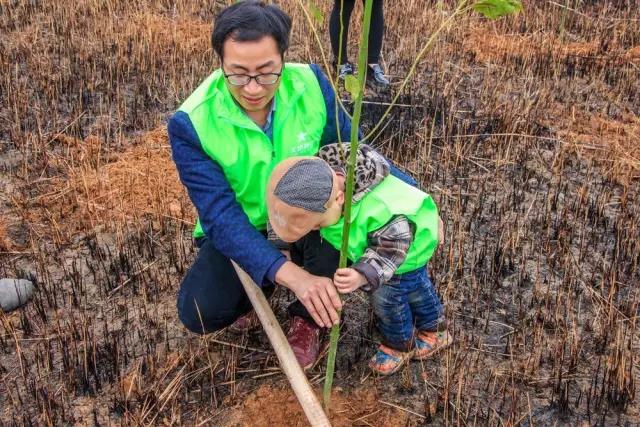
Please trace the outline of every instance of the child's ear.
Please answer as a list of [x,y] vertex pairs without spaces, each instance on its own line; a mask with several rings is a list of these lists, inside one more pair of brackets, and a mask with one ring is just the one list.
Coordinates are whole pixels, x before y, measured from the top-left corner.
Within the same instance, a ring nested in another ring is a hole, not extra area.
[[340,190],[337,192],[336,199],[336,203],[340,204],[338,205],[344,205],[345,195],[344,191]]

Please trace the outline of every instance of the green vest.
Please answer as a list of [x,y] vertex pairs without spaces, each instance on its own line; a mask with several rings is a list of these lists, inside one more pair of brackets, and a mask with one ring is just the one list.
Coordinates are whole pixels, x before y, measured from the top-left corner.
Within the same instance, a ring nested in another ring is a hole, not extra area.
[[[266,135],[261,128],[252,121],[238,105],[226,86],[222,70],[216,70],[192,93],[179,109],[189,116],[205,153],[220,165],[239,203],[253,225],[260,230],[266,229],[267,213],[265,192],[269,175],[277,163],[289,157],[316,155],[327,117],[324,98],[316,76],[308,65],[287,63],[282,72],[280,84],[275,96],[276,104],[272,125],[273,131],[273,143]],[[199,220],[193,233],[194,238],[205,236]]]
[[[415,224],[415,235],[404,263],[397,269],[396,274],[406,273],[425,266],[435,250],[438,243],[438,232],[439,220],[437,208],[431,196],[393,176],[389,175],[358,202],[352,205],[348,250],[348,258],[356,263],[364,253],[368,245],[368,234],[383,227],[395,216],[402,214]],[[321,236],[337,249],[341,247],[344,217],[338,223],[320,229]]]

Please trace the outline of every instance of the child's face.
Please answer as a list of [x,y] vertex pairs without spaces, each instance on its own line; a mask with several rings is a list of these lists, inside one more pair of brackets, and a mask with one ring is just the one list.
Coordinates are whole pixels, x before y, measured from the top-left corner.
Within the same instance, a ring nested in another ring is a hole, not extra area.
[[272,207],[270,219],[272,225],[278,229],[277,234],[284,242],[293,242],[297,241],[313,230],[332,225],[338,222],[342,215],[342,209],[344,201],[344,177],[333,172],[333,188],[332,193],[326,205],[326,211],[322,213],[311,212],[304,209],[287,205],[278,200],[274,200],[274,206]]

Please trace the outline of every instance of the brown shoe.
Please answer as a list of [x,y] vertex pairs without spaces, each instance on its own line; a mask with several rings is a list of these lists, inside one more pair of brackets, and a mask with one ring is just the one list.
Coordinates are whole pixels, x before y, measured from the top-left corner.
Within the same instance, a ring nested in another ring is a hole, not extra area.
[[257,328],[261,325],[258,316],[253,309],[246,314],[237,319],[233,324],[228,327],[228,330],[233,333],[240,334],[248,332]]
[[313,366],[318,358],[320,352],[321,340],[323,334],[323,330],[315,322],[306,320],[301,317],[296,316],[291,319],[290,329],[287,334],[287,338],[298,361],[303,370],[307,370]]

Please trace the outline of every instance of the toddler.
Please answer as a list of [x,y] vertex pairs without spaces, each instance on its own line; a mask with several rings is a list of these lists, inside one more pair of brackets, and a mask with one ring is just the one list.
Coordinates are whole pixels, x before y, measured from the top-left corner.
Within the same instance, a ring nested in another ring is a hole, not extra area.
[[[348,257],[352,264],[347,268],[338,269],[334,276],[334,284],[339,292],[345,294],[361,289],[370,293],[372,305],[383,340],[369,364],[375,372],[385,375],[395,373],[408,359],[424,359],[450,344],[451,339],[444,322],[442,305],[429,278],[426,265],[442,237],[442,224],[432,197],[391,175],[388,164],[382,156],[366,145],[361,145],[358,150],[355,185],[352,201],[350,237],[348,247]],[[318,157],[293,157],[280,162],[271,174],[267,190],[267,202],[270,226],[277,236],[285,242],[295,242],[313,230],[319,230],[321,236],[339,251],[341,246],[343,225],[342,211],[345,198],[345,160],[349,154],[349,144],[343,144],[344,154],[339,151],[338,143],[321,147]]]

